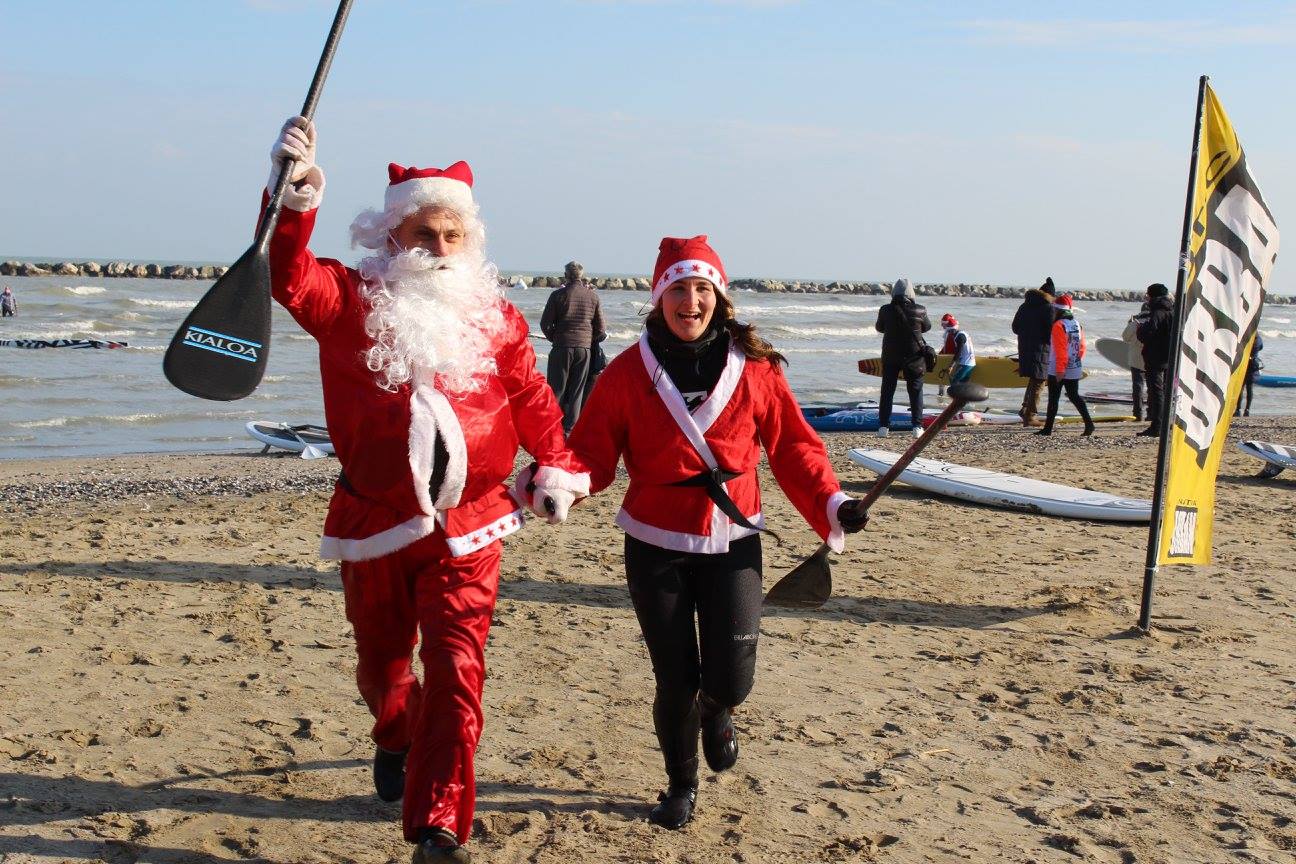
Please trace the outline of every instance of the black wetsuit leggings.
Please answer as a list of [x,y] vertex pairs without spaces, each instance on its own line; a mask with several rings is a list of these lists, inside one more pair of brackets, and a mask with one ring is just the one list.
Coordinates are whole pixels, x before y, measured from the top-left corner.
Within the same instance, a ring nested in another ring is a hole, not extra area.
[[685,780],[695,771],[701,719],[698,704],[699,690],[710,699],[706,701],[729,709],[742,703],[753,687],[762,598],[760,536],[734,540],[726,554],[683,553],[666,549],[625,536],[625,565],[630,596],[651,658],[657,688],[652,717],[670,780]]

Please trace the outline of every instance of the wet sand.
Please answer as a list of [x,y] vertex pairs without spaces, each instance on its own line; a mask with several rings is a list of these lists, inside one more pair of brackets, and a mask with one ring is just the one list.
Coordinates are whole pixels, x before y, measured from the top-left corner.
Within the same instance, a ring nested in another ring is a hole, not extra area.
[[[1230,447],[1221,470],[1214,565],[1162,571],[1152,637],[1133,637],[1147,527],[1064,520],[962,504],[895,486],[834,564],[835,596],[821,611],[769,611],[763,623],[756,689],[737,717],[743,755],[733,772],[703,776],[696,821],[679,834],[654,829],[644,818],[664,780],[650,725],[651,671],[621,577],[621,534],[612,524],[624,480],[557,529],[534,524],[508,541],[489,653],[474,860],[495,862],[1074,861],[1126,862],[1291,861],[1296,848],[1295,476],[1254,480],[1259,464]],[[0,462],[0,499],[10,516],[0,541],[0,862],[407,862],[397,806],[379,803],[369,781],[368,715],[352,684],[353,656],[335,567],[315,560],[317,536],[337,462],[243,455]],[[932,445],[929,456],[1148,498],[1156,443],[1131,438],[1135,424],[1111,424],[1086,441],[1070,426],[1047,440],[1009,429],[952,430]],[[788,542],[766,546],[767,586],[816,545],[766,473],[766,515]],[[843,458],[846,447],[878,445],[873,436],[831,435],[830,446],[847,491],[864,492],[872,477]],[[1241,422],[1232,435],[1296,443],[1296,422],[1272,417]],[[901,450],[909,439],[895,436],[881,445]]]

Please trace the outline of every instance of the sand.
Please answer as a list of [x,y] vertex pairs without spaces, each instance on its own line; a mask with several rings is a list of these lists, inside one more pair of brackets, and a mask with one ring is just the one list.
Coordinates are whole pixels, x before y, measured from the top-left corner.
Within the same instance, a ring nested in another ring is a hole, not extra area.
[[[737,717],[743,755],[733,772],[703,778],[696,821],[679,834],[653,828],[644,816],[664,781],[650,726],[651,672],[621,577],[621,536],[612,524],[621,482],[557,529],[535,524],[508,541],[488,660],[474,860],[491,862],[1078,861],[1124,862],[1291,861],[1296,848],[1296,559],[1292,518],[1296,479],[1253,480],[1258,463],[1229,448],[1220,476],[1215,565],[1163,571],[1152,637],[1134,637],[1146,528],[1026,515],[942,500],[897,487],[874,508],[872,523],[834,564],[835,597],[819,612],[770,611],[763,620],[757,686]],[[0,463],[0,498],[10,515],[0,542],[0,862],[408,862],[397,806],[379,803],[369,782],[369,718],[352,685],[353,655],[335,567],[315,560],[317,536],[337,462],[229,454]],[[1132,425],[1104,426],[1087,442],[1070,426],[1047,441],[1012,429],[950,431],[930,448],[933,456],[1147,498],[1155,443],[1131,438]],[[767,585],[816,545],[766,474],[766,513],[788,544],[766,547]],[[879,443],[874,437],[833,435],[830,444],[847,490],[865,491],[870,476],[841,457],[847,447]],[[1233,434],[1291,442],[1291,421],[1251,419]]]

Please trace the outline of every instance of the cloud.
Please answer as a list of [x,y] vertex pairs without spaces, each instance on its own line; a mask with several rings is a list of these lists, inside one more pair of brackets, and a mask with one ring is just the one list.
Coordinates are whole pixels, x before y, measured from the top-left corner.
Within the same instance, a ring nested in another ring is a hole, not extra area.
[[1233,25],[1205,20],[1120,20],[1108,21],[1073,19],[1041,20],[1001,19],[976,19],[957,23],[955,27],[970,34],[974,40],[993,44],[1148,51],[1176,50],[1197,46],[1279,46],[1296,45],[1296,25],[1286,21],[1267,25]]

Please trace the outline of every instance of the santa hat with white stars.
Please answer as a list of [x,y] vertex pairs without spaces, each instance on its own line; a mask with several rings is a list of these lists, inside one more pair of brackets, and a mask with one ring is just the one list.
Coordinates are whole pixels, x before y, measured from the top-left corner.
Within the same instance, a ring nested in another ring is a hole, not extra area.
[[653,275],[652,299],[654,306],[669,286],[679,280],[689,278],[704,278],[711,282],[719,292],[727,290],[727,279],[719,256],[708,244],[706,235],[699,235],[691,238],[663,238],[659,247],[659,253]]

